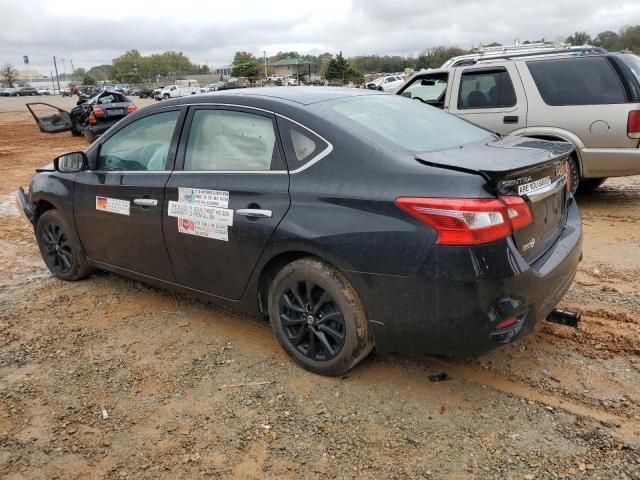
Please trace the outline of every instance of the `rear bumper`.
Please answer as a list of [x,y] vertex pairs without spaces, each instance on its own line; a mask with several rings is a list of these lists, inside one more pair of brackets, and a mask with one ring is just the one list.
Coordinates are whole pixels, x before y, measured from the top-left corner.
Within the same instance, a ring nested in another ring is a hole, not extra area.
[[86,126],[85,131],[87,131],[89,136],[94,139],[100,136],[106,132],[110,128],[117,123],[118,120],[107,122],[102,122],[95,125]]
[[640,148],[608,148],[604,149],[588,148],[583,148],[580,152],[582,167],[582,175],[586,178],[597,178],[635,175],[640,174]]
[[[547,317],[568,290],[575,276],[582,252],[582,235],[580,215],[575,201],[571,200],[566,227],[558,240],[542,257],[530,265],[521,256],[510,238],[502,241],[475,247],[434,247],[426,263],[416,275],[405,277],[345,272],[363,298],[375,336],[377,350],[383,353],[396,351],[405,353],[462,356],[482,353],[520,338],[531,332],[538,321]],[[518,322],[501,330],[496,329],[497,324],[515,316]]]

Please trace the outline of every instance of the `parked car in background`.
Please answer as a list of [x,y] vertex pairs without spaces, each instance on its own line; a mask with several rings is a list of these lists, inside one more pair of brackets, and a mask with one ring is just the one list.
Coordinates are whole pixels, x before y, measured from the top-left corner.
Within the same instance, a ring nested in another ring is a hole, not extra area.
[[0,90],[0,96],[16,96],[17,94],[17,89],[12,87],[6,87],[1,89]]
[[529,45],[516,47],[500,47],[484,57],[474,54],[455,58],[446,63],[447,67],[416,73],[398,94],[442,109],[497,133],[522,135],[547,140],[558,140],[570,143],[575,149],[570,159],[571,183],[574,193],[579,187],[584,191],[599,187],[608,177],[640,174],[640,58],[630,53],[608,53],[602,49],[591,47],[540,46],[537,50]]
[[220,82],[217,87],[217,91],[226,90],[245,88],[247,88],[246,86],[237,82]]
[[137,110],[136,105],[123,94],[118,92],[104,91],[91,98],[80,97],[77,105],[69,113],[55,106],[44,103],[28,103],[27,107],[36,121],[40,130],[45,133],[56,133],[68,131],[77,136],[82,135],[91,143],[121,119]]
[[137,95],[140,98],[153,98],[154,93],[152,89],[148,88],[142,88],[138,90]]
[[162,89],[160,93],[161,100],[166,100],[172,98],[176,98],[185,96],[194,95],[200,93],[200,87],[198,81],[194,80],[177,80],[176,84],[167,86]]
[[[160,286],[174,288],[246,313],[267,316],[283,349],[299,364],[318,374],[339,375],[350,369],[372,351],[448,355],[476,354],[520,339],[552,312],[572,283],[581,255],[581,221],[576,203],[567,188],[566,162],[573,149],[569,144],[512,136],[504,138],[441,111],[398,96],[353,89],[291,87],[281,89],[261,88],[176,99],[150,106],[119,122],[89,149],[60,156],[33,177],[28,192],[17,192],[21,209],[30,220],[45,264],[56,277],[68,281],[81,280],[96,267]],[[44,128],[54,131],[68,123],[62,114],[40,119]]]
[[34,96],[38,95],[38,91],[35,87],[31,87],[27,86],[28,87],[23,87],[17,90],[17,95],[20,96]]
[[379,79],[379,83],[376,84],[375,89],[379,91],[382,91],[390,93],[395,93],[404,83],[403,78],[399,75],[389,75],[391,76],[386,76]]
[[287,77],[285,81],[286,81],[286,86],[298,86],[298,79],[295,77]]
[[38,95],[51,95],[52,93],[50,88],[39,88],[38,90],[37,88]]

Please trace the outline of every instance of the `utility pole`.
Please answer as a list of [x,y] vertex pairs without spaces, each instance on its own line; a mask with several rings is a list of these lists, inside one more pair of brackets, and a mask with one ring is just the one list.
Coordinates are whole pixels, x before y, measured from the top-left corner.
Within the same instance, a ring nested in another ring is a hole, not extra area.
[[66,72],[66,63],[65,58],[61,58],[61,60],[63,64],[63,71],[65,78],[66,81],[68,81],[67,75]]
[[70,61],[72,74],[73,76],[74,71],[75,71],[73,63],[73,62],[72,58]]
[[266,51],[263,51],[264,67],[264,75],[265,79],[266,79],[268,75],[267,70],[267,62]]
[[56,74],[56,79],[59,93],[61,93],[61,89],[59,79],[58,71],[57,66],[56,57],[54,55],[53,59],[54,61],[54,66]]
[[50,77],[52,82],[52,86],[53,90],[55,90],[55,86],[53,73],[54,72],[50,71]]

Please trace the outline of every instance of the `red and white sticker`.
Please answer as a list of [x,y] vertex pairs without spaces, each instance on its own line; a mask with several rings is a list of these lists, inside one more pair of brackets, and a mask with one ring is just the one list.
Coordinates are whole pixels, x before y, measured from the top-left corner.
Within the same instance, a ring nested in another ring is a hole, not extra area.
[[130,216],[130,202],[126,200],[117,199],[108,197],[96,196],[96,210]]
[[228,208],[229,192],[225,191],[185,188],[179,188],[179,201],[169,201],[168,208],[168,216],[177,218],[179,232],[192,235],[224,241],[228,241],[228,227],[233,226],[233,210]]

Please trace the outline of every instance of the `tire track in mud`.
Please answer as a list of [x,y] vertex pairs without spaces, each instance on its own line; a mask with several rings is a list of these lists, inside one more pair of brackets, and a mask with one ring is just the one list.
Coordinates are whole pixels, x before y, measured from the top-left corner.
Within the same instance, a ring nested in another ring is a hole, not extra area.
[[467,382],[482,386],[486,386],[498,391],[524,399],[540,403],[555,409],[561,409],[576,416],[591,419],[604,424],[616,427],[616,434],[620,440],[640,445],[640,421],[621,416],[562,397],[554,395],[545,394],[525,383],[512,380],[494,373],[440,360],[429,360],[429,365],[447,372],[454,378],[460,378]]

